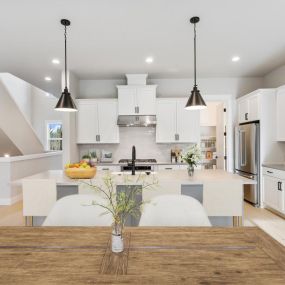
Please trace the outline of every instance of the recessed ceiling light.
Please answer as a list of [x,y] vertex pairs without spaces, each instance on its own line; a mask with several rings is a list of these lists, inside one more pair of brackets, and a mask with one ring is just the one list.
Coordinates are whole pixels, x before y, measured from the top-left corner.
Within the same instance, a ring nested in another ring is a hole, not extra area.
[[52,60],[52,63],[55,64],[60,64],[60,63],[59,59],[56,59],[56,58]]
[[46,93],[46,97],[49,97],[51,95],[48,93]]
[[10,157],[10,155],[6,153],[5,155],[4,153],[4,157]]
[[46,81],[51,81],[53,79],[51,77],[47,76],[45,78]]
[[232,59],[233,62],[238,62],[240,59],[240,57],[238,56],[233,56]]
[[145,62],[151,64],[149,63],[153,63],[153,58],[151,57],[147,57],[145,61]]

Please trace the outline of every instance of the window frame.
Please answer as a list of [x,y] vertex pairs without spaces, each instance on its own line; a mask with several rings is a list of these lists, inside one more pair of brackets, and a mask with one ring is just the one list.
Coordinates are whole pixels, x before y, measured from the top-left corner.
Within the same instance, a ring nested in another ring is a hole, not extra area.
[[61,138],[50,138],[49,133],[49,125],[52,124],[60,124],[63,130],[63,122],[60,120],[46,120],[45,123],[45,147],[46,151],[56,151],[50,149],[50,141],[61,141],[62,143],[62,149],[60,150],[55,150],[58,151],[62,151],[63,149],[63,134]]

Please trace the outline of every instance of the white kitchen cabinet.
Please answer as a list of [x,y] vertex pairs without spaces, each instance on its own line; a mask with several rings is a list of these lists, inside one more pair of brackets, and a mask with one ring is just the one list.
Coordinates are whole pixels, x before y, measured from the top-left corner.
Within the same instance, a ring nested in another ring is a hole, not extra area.
[[276,93],[276,137],[277,141],[285,141],[285,123],[284,125],[285,119],[285,111],[284,113],[285,107],[285,88],[284,86],[280,88],[279,87]]
[[92,100],[84,99],[78,99],[77,102],[78,111],[77,114],[77,143],[84,144],[90,143],[94,144],[111,143],[119,143],[119,129],[117,125],[117,99],[96,99]]
[[238,99],[238,117],[239,123],[249,122],[252,121],[259,120],[260,118],[260,103],[259,94],[253,94],[240,98],[242,99]]
[[218,103],[214,102],[207,102],[207,108],[200,110],[200,126],[204,127],[215,126],[217,125],[217,109]]
[[157,143],[166,142],[174,142],[176,137],[176,101],[174,100],[168,100],[162,99],[157,101],[157,116],[156,137],[156,141]]
[[285,172],[276,170],[274,169],[264,169],[263,174],[263,196],[265,205],[267,205],[273,209],[274,209],[280,212],[285,213],[285,201],[284,192],[285,186],[284,188],[285,182]]
[[97,105],[95,101],[87,100],[85,101],[81,100],[77,100],[76,104],[78,109],[77,116],[77,142],[80,143],[91,143],[96,142],[96,140],[98,133],[98,118]]
[[125,85],[127,86],[117,86],[118,90],[118,114],[121,115],[156,115],[156,85],[135,86],[131,86]]
[[195,142],[197,142],[196,143],[200,141],[200,111],[196,110],[186,110],[185,108],[185,104],[186,100],[184,99],[180,99],[178,100],[177,101],[177,116],[176,114],[177,120],[177,128],[178,140],[180,143]]
[[165,98],[161,99],[157,99],[157,115],[156,138],[156,143],[170,143],[174,142],[179,143],[198,143],[200,139],[200,116],[199,111],[185,110],[185,103],[187,100],[187,98],[180,99],[170,98]]

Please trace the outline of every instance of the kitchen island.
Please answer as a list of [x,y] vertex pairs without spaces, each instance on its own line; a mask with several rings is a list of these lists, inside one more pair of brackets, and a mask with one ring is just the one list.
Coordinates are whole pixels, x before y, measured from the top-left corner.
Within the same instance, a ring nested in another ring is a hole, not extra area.
[[[85,184],[86,182],[95,185],[103,185],[103,178],[107,175],[112,175],[116,181],[117,187],[123,187],[127,184],[132,185],[140,185],[141,181],[144,177],[152,183],[157,181],[157,185],[154,185],[153,189],[147,189],[142,192],[142,201],[148,201],[152,198],[158,195],[169,194],[181,194],[191,196],[200,201],[203,205],[212,223],[218,226],[231,226],[234,217],[235,224],[241,224],[243,213],[243,185],[248,184],[254,184],[254,181],[222,170],[196,170],[193,177],[189,177],[186,170],[177,170],[173,171],[165,170],[157,172],[152,172],[149,176],[144,173],[138,173],[134,176],[125,173],[115,172],[98,171],[94,179],[88,180],[74,180],[69,178],[60,170],[42,172],[35,175],[24,178],[25,179],[41,179],[54,180],[58,187],[58,199],[64,196],[77,193],[84,194],[97,193]],[[12,182],[21,186],[23,180],[24,179]],[[128,181],[125,180],[127,175]]]

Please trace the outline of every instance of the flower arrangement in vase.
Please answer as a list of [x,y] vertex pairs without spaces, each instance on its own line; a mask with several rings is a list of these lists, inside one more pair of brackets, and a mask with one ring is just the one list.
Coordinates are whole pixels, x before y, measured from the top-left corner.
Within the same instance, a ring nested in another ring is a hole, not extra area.
[[200,162],[201,158],[201,152],[199,147],[195,144],[188,148],[188,150],[184,153],[182,155],[182,160],[188,164],[188,168],[187,168],[189,177],[194,175],[194,167]]
[[[141,208],[146,201],[137,202],[136,196],[141,195],[143,190],[152,189],[158,184],[156,176],[152,175],[147,176],[145,173],[134,176],[130,175],[111,175],[109,172],[103,179],[103,185],[98,186],[93,184],[92,181],[88,182],[83,182],[85,185],[102,194],[103,198],[107,202],[103,204],[95,201],[97,200],[92,201],[92,205],[99,206],[106,210],[103,214],[111,213],[113,219],[112,230],[112,237],[111,248],[113,252],[118,253],[124,251],[123,231],[126,220],[130,215],[136,218],[140,218]],[[124,191],[117,191],[117,184],[124,185]],[[118,183],[117,179],[122,179]]]

